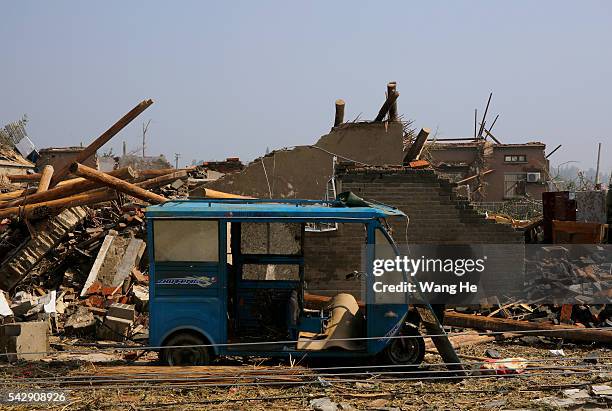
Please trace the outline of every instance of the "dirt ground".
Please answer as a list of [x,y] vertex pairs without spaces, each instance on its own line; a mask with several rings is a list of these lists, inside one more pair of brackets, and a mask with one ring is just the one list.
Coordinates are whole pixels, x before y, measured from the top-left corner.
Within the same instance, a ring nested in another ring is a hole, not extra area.
[[[235,409],[263,410],[294,409],[346,410],[351,409],[409,410],[536,409],[606,409],[610,408],[609,396],[593,394],[593,386],[612,384],[612,350],[599,346],[563,344],[535,337],[514,339],[464,347],[458,350],[465,360],[465,368],[473,370],[467,378],[455,380],[446,373],[434,373],[445,368],[434,365],[441,360],[436,354],[427,354],[425,367],[418,372],[400,373],[394,370],[376,368],[347,370],[331,376],[310,371],[295,382],[279,385],[262,384],[249,385],[239,380],[219,386],[210,386],[188,378],[178,380],[161,376],[155,380],[135,381],[136,375],[124,375],[120,378],[85,382],[77,377],[85,375],[96,376],[104,375],[108,368],[125,366],[127,358],[133,360],[134,352],[105,351],[82,347],[83,354],[57,353],[44,361],[3,365],[0,369],[2,392],[26,390],[63,390],[68,396],[67,403],[46,403],[0,404],[0,408],[9,409],[105,410],[196,409],[208,410]],[[480,371],[487,349],[496,351],[501,358],[521,357],[529,361],[529,369],[520,374],[506,375],[486,375]],[[131,369],[145,370],[156,361],[156,353],[149,353],[131,362]],[[224,360],[218,369],[220,373],[233,374],[237,366],[248,369],[253,363],[242,363],[238,360]],[[265,365],[281,374],[291,369],[291,364],[266,361]],[[582,399],[569,398],[567,390],[581,390]],[[562,348],[564,356],[550,352]],[[298,374],[305,374],[300,364]],[[446,379],[433,379],[442,376]]]

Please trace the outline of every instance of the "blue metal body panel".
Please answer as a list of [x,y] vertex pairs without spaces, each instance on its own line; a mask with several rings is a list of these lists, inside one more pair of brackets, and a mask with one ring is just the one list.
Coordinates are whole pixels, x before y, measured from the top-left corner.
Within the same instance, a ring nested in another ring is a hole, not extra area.
[[[241,347],[229,347],[222,345],[228,343],[227,317],[228,309],[227,247],[227,231],[225,227],[227,222],[338,222],[367,224],[367,244],[374,244],[374,230],[383,228],[379,220],[392,216],[405,216],[400,210],[380,204],[369,207],[347,207],[339,202],[326,202],[303,200],[207,200],[170,201],[164,204],[150,207],[146,210],[150,268],[150,322],[149,341],[151,346],[160,347],[171,334],[180,330],[191,330],[203,334],[215,347],[215,354],[285,356],[289,355],[298,356],[306,354],[310,356],[371,356],[381,351],[391,341],[384,337],[396,334],[408,311],[408,305],[389,305],[373,304],[371,263],[367,265],[366,318],[367,337],[382,337],[368,339],[365,352],[350,352],[300,351],[288,349],[265,351],[250,351],[248,345]],[[154,219],[211,219],[219,221],[219,262],[156,262],[154,252]],[[256,263],[275,264],[294,264],[300,266],[300,278],[303,282],[303,256],[259,256]],[[239,272],[237,287],[243,298],[247,298],[258,289],[271,288],[270,281],[242,280]],[[288,294],[299,285],[299,281],[274,281],[273,288],[279,290],[287,289]],[[316,331],[318,319],[307,318],[302,329]],[[204,282],[207,286],[195,287],[191,284],[181,284],[175,280],[189,281],[192,277]],[[370,263],[374,258],[372,249],[368,246],[367,257]],[[384,315],[391,309],[398,317],[389,318]],[[240,256],[243,262],[248,262],[249,256]],[[249,315],[242,313],[247,322]],[[240,317],[240,307],[235,307]]]

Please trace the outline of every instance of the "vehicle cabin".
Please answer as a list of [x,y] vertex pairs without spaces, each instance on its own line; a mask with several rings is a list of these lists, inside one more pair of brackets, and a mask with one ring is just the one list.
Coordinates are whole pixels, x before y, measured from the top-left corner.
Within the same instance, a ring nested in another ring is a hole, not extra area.
[[[154,347],[176,347],[161,349],[162,360],[170,364],[205,364],[218,355],[250,356],[352,356],[371,357],[385,355],[388,361],[403,363],[421,363],[423,353],[422,338],[409,338],[399,347],[390,336],[397,335],[403,327],[408,310],[407,300],[392,304],[375,301],[377,297],[372,290],[373,276],[366,272],[348,275],[347,284],[362,291],[360,300],[350,293],[340,293],[330,298],[325,307],[310,307],[305,298],[308,292],[304,269],[304,251],[305,231],[321,225],[332,228],[336,224],[356,224],[363,228],[364,236],[363,251],[369,263],[374,259],[373,245],[383,243],[395,247],[384,220],[392,216],[405,216],[401,211],[385,205],[369,204],[350,206],[340,201],[322,202],[303,200],[203,200],[170,201],[164,204],[150,207],[146,210],[150,265],[150,345]],[[366,271],[371,271],[371,264],[366,265]],[[395,315],[389,316],[390,306]]]

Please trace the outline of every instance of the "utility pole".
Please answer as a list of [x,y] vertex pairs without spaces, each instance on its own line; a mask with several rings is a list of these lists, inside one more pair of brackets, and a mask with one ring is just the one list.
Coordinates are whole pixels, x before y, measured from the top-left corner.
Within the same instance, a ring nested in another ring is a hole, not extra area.
[[146,124],[144,123],[143,122],[142,141],[142,156],[144,159],[145,155],[146,137],[146,135],[151,119],[149,119]]
[[596,164],[595,186],[596,191],[601,189],[601,185],[599,181],[600,163],[600,161],[601,143],[598,143],[597,166]]
[[178,153],[175,153],[175,168],[177,169],[179,168],[178,163],[179,165],[179,158],[182,156]]

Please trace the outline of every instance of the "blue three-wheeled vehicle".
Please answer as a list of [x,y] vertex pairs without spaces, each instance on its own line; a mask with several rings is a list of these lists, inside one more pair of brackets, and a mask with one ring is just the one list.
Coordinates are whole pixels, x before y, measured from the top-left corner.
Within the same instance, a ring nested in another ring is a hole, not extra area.
[[[378,244],[395,247],[386,225],[387,217],[406,217],[400,210],[380,204],[362,204],[352,207],[341,201],[324,202],[307,200],[222,200],[202,199],[174,201],[151,207],[146,210],[150,266],[150,345],[160,348],[160,360],[171,365],[201,365],[210,363],[216,356],[301,357],[348,357],[405,365],[421,363],[425,349],[417,328],[421,319],[433,334],[443,332],[430,307],[410,310],[406,295],[395,301],[384,300],[373,291],[373,282],[381,280],[370,275]],[[343,227],[340,235],[361,235],[361,243],[351,249],[356,266],[346,267],[345,287],[341,281],[326,282],[320,279],[314,289],[309,289],[309,267],[321,267],[319,251],[322,244],[334,247],[334,233],[339,226]],[[446,359],[457,360],[446,338],[434,340],[442,353],[452,354]],[[316,236],[331,238],[330,243],[321,243]]]

